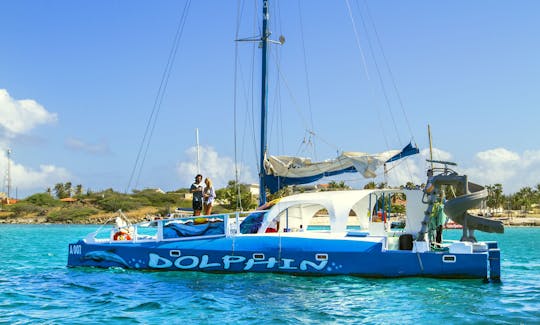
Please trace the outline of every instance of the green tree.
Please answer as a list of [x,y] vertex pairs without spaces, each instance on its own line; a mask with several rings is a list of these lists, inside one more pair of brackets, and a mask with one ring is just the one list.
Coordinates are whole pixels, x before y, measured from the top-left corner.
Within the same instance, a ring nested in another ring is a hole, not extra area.
[[64,190],[67,195],[67,197],[71,197],[72,195],[72,183],[70,182],[66,182],[64,185]]
[[370,181],[370,182],[366,184],[363,188],[366,189],[376,189],[376,187],[377,187],[375,182],[374,181]]
[[239,184],[235,181],[231,180],[225,188],[219,189],[216,192],[216,196],[220,199],[224,200],[224,204],[225,208],[233,210],[238,208],[242,208],[244,210],[250,210],[256,207],[256,203],[249,189],[249,186],[245,184]]
[[66,192],[65,187],[63,183],[56,183],[54,187],[54,192],[56,196],[58,199],[62,199],[67,197],[69,196]]
[[75,192],[74,191],[75,196],[79,196],[82,195],[83,191],[83,188],[81,184],[77,184],[79,185],[76,185]]
[[329,191],[342,190],[347,190],[351,188],[347,185],[346,185],[344,181],[336,182],[337,181],[332,181],[328,183],[328,189]]
[[31,203],[38,206],[47,206],[51,207],[59,205],[60,203],[59,201],[53,198],[53,197],[46,193],[38,193],[30,196],[25,199],[24,201]]
[[487,185],[486,188],[488,191],[487,206],[491,208],[499,208],[503,205],[504,201],[503,189],[502,184],[496,183],[498,184],[491,185]]

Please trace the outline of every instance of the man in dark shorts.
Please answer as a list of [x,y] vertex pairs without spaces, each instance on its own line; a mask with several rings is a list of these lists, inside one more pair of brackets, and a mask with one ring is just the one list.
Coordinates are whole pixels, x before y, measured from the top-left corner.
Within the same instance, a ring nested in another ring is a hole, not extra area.
[[190,190],[190,191],[193,195],[192,205],[194,213],[195,216],[199,216],[201,214],[202,206],[203,189],[202,180],[203,178],[201,174],[198,174],[195,178],[195,182],[191,185]]

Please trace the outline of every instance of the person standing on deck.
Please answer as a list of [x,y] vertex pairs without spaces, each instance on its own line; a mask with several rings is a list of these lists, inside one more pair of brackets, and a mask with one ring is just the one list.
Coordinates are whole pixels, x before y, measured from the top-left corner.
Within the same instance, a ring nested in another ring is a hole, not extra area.
[[442,238],[443,226],[446,222],[446,216],[444,212],[444,207],[445,201],[444,194],[445,193],[441,192],[437,201],[433,204],[432,212],[430,218],[430,226],[429,224],[430,232],[430,240],[437,243],[442,244]]
[[203,178],[201,174],[197,174],[195,178],[195,182],[191,185],[190,190],[191,193],[193,194],[192,205],[194,213],[194,216],[199,216],[201,213],[202,207],[203,189],[202,180]]
[[205,187],[203,191],[203,199],[204,215],[210,215],[212,211],[213,203],[216,196],[215,190],[214,190],[211,179],[207,177],[205,180]]

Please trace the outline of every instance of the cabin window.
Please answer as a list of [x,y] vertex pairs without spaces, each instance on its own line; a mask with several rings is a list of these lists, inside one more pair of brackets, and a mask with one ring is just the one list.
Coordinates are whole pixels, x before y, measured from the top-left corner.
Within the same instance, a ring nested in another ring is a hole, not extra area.
[[180,250],[170,250],[170,252],[169,252],[171,257],[179,257],[181,254]]
[[328,254],[322,254],[320,253],[315,255],[317,256],[315,257],[317,261],[327,261],[328,259]]

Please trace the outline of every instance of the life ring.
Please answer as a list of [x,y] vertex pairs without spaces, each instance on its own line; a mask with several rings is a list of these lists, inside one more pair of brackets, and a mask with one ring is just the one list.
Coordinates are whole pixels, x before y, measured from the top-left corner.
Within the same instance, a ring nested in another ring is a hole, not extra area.
[[113,239],[116,241],[128,240],[132,240],[132,239],[129,233],[125,230],[119,230],[114,234]]

